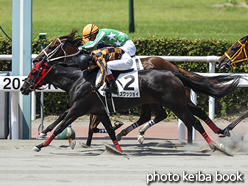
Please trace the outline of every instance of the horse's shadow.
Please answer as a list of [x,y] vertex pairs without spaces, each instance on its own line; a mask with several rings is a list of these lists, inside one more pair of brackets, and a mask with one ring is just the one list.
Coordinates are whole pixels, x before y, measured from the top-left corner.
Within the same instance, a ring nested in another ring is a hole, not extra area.
[[[199,146],[196,144],[191,145],[185,144],[162,143],[152,142],[148,142],[150,143],[140,144],[122,144],[121,146],[124,152],[123,156],[133,157],[158,156],[211,156],[211,152],[212,152],[210,149],[206,150],[199,150]],[[114,146],[108,145],[108,148],[102,144],[93,144],[92,147],[86,148],[81,147],[77,147],[77,149],[71,150],[69,146],[60,146],[60,148],[65,151],[63,151],[58,153],[56,152],[51,152],[50,154],[54,155],[71,156],[104,156],[108,155],[113,156],[119,155],[115,151],[115,150]],[[111,150],[111,146],[112,148],[114,150]]]

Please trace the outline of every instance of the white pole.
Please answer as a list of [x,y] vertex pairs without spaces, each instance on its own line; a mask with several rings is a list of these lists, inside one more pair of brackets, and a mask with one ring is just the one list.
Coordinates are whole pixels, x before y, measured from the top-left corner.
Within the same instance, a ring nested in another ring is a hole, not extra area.
[[[197,95],[192,89],[190,93],[191,93],[191,100],[196,106],[197,104]],[[193,126],[192,133],[192,140],[196,140],[196,131],[194,127]]]
[[[215,111],[215,98],[214,98],[210,96],[209,97],[209,117],[211,120],[214,119]],[[216,63],[213,62],[209,63],[209,73],[215,73],[215,64]]]
[[40,105],[41,103],[40,111],[41,119],[40,132],[43,132],[44,127],[43,123],[44,117],[43,112],[44,114],[44,109],[43,111],[44,107],[44,92],[41,92],[40,101],[41,101]]
[[34,91],[31,93],[31,103],[32,101],[31,106],[31,120],[35,120],[36,118],[36,95]]
[[19,139],[19,124],[18,117],[19,119],[18,109],[19,111],[18,106],[18,92],[12,92],[11,95],[11,125],[10,123],[11,127],[10,126],[11,130],[11,135],[10,133],[11,139]]
[[186,138],[186,128],[183,122],[179,119],[178,120],[178,139],[181,140],[185,140]]

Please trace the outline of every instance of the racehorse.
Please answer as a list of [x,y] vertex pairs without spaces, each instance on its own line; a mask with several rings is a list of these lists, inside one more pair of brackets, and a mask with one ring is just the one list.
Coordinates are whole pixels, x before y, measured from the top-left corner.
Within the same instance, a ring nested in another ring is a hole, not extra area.
[[[71,55],[74,53],[76,57],[79,55],[78,52],[77,45],[81,39],[80,37],[75,37],[76,31],[72,31],[69,35],[60,37],[56,39],[45,48],[45,50],[40,53],[33,62],[36,63],[40,61],[44,56],[49,56],[49,60],[53,60],[52,63],[59,62],[58,57],[68,58],[67,54]],[[170,62],[158,57],[147,57],[140,59],[144,69],[150,69],[152,68],[168,70],[180,73],[191,78],[195,80],[204,82],[209,85],[214,85],[226,81],[233,80],[235,77],[223,77],[225,76],[217,77],[207,77],[201,76],[183,69],[174,65]],[[117,135],[117,139],[120,140],[122,136],[126,135],[131,131],[141,125],[147,122],[139,131],[139,142],[142,142],[145,131],[151,126],[159,122],[167,117],[167,115],[163,108],[159,105],[155,104],[146,104],[141,106],[141,115],[138,121],[132,124]],[[191,102],[190,97],[190,88],[185,87],[187,101],[189,110],[195,115],[202,119],[215,133],[222,134],[225,136],[230,136],[227,132],[217,127],[204,111]],[[100,121],[97,117],[90,115],[90,128],[86,145],[90,146],[92,138],[93,132],[101,132],[106,130],[99,130],[97,127]],[[61,122],[68,112],[69,111],[65,111],[58,119],[44,130],[40,135],[40,137],[44,137],[49,132],[60,122]],[[153,110],[155,114],[155,118],[153,120],[149,121],[151,118],[151,110]],[[115,124],[114,128],[116,129],[120,126],[116,125]],[[188,134],[189,138],[193,137]],[[69,65],[73,66],[73,64]]]
[[[216,63],[217,67],[218,68],[222,70],[230,70],[234,65],[235,67],[237,63],[248,62],[248,36],[245,36],[239,40],[234,44],[220,57]],[[231,130],[240,122],[247,117],[248,117],[248,110],[246,110],[236,119],[225,128],[226,131]]]
[[[51,64],[43,60],[34,66],[25,81],[20,90],[25,95],[45,84],[51,84],[67,92],[69,92],[70,96],[71,107],[63,120],[46,141],[36,146],[33,150],[40,151],[42,147],[48,146],[56,136],[60,133],[76,119],[81,116],[87,114],[91,114],[96,115],[103,124],[107,131],[117,150],[121,152],[122,150],[118,143],[113,129],[105,108],[102,103],[103,97],[98,97],[97,94],[91,91],[91,86],[95,84],[95,82],[97,71],[82,70],[82,71],[77,68],[68,66],[60,65],[60,63]],[[186,86],[194,90],[195,92],[205,94],[214,97],[221,97],[233,91],[239,85],[239,76],[229,85],[221,86],[217,89],[200,82],[195,81],[178,73],[165,70],[148,69],[150,70],[146,70],[138,71],[138,81],[140,93],[140,98],[132,98],[118,97],[114,98],[116,111],[129,109],[136,106],[146,104],[158,104],[171,110],[177,117],[183,121],[188,129],[188,133],[192,133],[192,126],[202,135],[212,149],[218,148],[218,145],[210,139],[201,124],[199,120],[195,118],[188,108],[186,98],[185,89],[184,87]],[[188,138],[188,142],[192,143],[192,139]]]
[[230,69],[238,63],[245,62],[245,61],[248,62],[248,36],[245,36],[239,40],[229,48],[225,54],[220,57],[216,63],[217,67],[218,68],[222,70],[228,70]]

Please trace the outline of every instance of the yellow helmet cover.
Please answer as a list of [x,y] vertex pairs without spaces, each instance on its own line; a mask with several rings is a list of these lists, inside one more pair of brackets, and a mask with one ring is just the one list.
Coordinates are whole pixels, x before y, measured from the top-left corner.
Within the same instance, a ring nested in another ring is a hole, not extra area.
[[84,39],[85,38],[87,38],[92,35],[98,32],[99,30],[99,29],[96,25],[92,24],[87,24],[84,28],[82,32],[83,32]]

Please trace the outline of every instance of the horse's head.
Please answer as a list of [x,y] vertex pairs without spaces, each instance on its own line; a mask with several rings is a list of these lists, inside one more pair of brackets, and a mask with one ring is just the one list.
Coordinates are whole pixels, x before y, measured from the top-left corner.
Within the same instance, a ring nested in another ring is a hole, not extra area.
[[247,36],[245,37],[244,37],[238,41],[228,49],[228,51],[220,58],[219,59],[216,63],[218,68],[222,70],[228,70],[232,68],[232,67],[236,65],[236,63],[246,61],[248,62],[248,55],[247,57],[248,49],[248,36]]
[[71,57],[79,55],[78,47],[81,42],[81,37],[74,35],[78,32],[75,30],[73,30],[69,35],[63,36],[60,37],[54,40],[43,50],[41,52],[33,61],[34,65],[35,64],[42,60],[45,55],[48,62],[54,61],[53,62],[55,63],[59,61],[62,59],[66,60],[64,59]]
[[46,84],[44,77],[45,79],[45,77],[49,72],[55,64],[52,66],[45,61],[45,57],[44,56],[43,60],[35,64],[35,65],[31,71],[30,72],[28,76],[24,81],[24,83],[21,88],[20,90],[22,94],[27,95],[34,90],[39,88],[43,85]]

